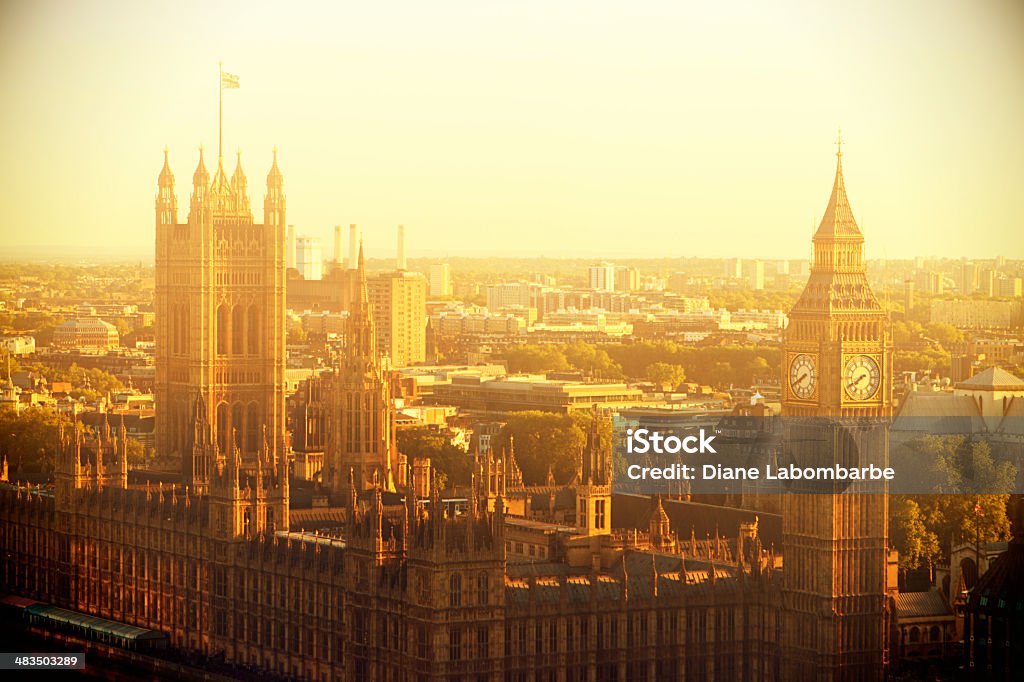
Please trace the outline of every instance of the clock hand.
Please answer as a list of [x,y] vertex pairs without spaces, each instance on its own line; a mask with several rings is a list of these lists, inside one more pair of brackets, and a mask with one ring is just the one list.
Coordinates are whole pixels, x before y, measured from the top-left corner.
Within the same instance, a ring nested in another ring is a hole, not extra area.
[[847,388],[852,389],[856,388],[868,375],[862,375],[857,379],[848,383]]

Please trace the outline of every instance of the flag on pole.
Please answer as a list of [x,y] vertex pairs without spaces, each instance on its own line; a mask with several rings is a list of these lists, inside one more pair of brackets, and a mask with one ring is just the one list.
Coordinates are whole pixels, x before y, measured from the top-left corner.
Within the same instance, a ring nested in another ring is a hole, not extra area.
[[222,72],[222,87],[230,89],[236,89],[240,88],[240,80],[238,75],[231,74],[226,72]]

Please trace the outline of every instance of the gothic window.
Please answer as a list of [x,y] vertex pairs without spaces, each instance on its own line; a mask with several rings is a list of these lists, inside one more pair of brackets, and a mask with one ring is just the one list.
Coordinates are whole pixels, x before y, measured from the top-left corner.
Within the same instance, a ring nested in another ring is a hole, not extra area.
[[482,626],[477,629],[476,646],[476,658],[485,658],[490,655],[489,648],[489,631],[486,626]]
[[606,517],[605,510],[605,500],[596,500],[594,505],[595,509],[595,528],[600,529],[604,529]]
[[241,430],[243,427],[243,405],[239,402],[235,402],[232,407],[231,421],[230,425],[231,433],[231,446],[237,445],[240,449],[244,444],[243,440],[245,433]]
[[263,444],[259,442],[260,430],[261,432],[258,414],[258,405],[254,402],[250,402],[246,410],[245,431],[245,447],[248,452],[256,452]]
[[486,605],[488,602],[488,576],[484,573],[482,573],[477,576],[476,586],[477,594],[476,600],[478,605]]
[[251,304],[248,309],[247,352],[251,355],[255,355],[259,353],[259,309],[255,304]]
[[222,402],[217,407],[216,421],[218,446],[221,452],[225,454],[228,450],[229,438],[229,427],[228,408],[227,404]]
[[430,596],[430,588],[429,577],[424,573],[419,574],[419,596],[421,603],[428,603]]
[[242,304],[238,304],[233,307],[232,315],[231,334],[232,343],[231,344],[231,353],[234,355],[241,355],[243,351],[243,338],[245,327],[244,320],[245,310]]
[[227,353],[228,349],[228,344],[227,340],[228,336],[229,317],[228,306],[225,304],[220,304],[217,309],[217,353],[222,355]]
[[460,574],[454,574],[450,576],[449,583],[449,606],[454,608],[461,606],[461,598],[462,582]]
[[458,629],[453,627],[449,633],[449,659],[453,661],[460,660],[461,658],[461,631]]

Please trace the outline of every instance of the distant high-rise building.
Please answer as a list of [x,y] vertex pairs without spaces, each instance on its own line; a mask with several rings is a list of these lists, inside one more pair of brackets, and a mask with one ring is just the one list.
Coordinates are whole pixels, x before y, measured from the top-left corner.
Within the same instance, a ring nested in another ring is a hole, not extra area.
[[301,236],[296,239],[296,267],[306,280],[321,280],[323,275],[323,261],[320,240],[315,237]]
[[1011,297],[1018,298],[1024,296],[1024,284],[1022,284],[1022,278],[1018,277],[1003,277],[998,282],[999,288],[998,295],[1001,297]]
[[368,287],[377,332],[378,348],[389,357],[392,366],[400,367],[422,362],[426,360],[426,312],[427,282],[421,273],[405,271],[380,273],[369,278]]
[[765,287],[765,274],[764,261],[758,260],[754,260],[750,262],[749,279],[750,287],[755,290],[763,290]]
[[979,281],[978,291],[989,297],[993,297],[998,295],[999,288],[997,275],[997,271],[990,269],[981,270]]
[[589,268],[589,285],[591,289],[606,291],[615,291],[615,279],[616,269],[613,263],[604,262]]
[[961,274],[959,284],[961,294],[969,295],[973,293],[979,288],[980,282],[980,268],[976,263],[970,262],[966,262],[961,265]]
[[616,291],[629,292],[638,290],[640,277],[638,268],[626,266],[617,266],[615,269],[615,276],[614,287]]
[[[181,457],[185,483],[200,494],[208,489],[216,468],[236,461],[243,469],[286,470],[284,390],[285,374],[285,200],[282,175],[275,156],[268,177],[262,224],[254,220],[240,159],[229,180],[220,158],[212,181],[200,150],[187,222],[178,224],[174,180],[166,156],[159,178],[156,205],[156,366],[155,389],[159,411],[156,423],[156,451],[162,456]],[[252,527],[288,528],[287,479],[261,502]]]
[[942,295],[945,291],[945,277],[940,273],[932,271],[921,270],[916,273],[915,278],[916,289],[922,293],[935,295],[936,294]]
[[777,274],[782,275],[788,275],[790,272],[790,264],[788,260],[783,259],[776,262],[776,270]]
[[743,276],[743,263],[742,259],[737,257],[738,258],[729,259],[726,264],[725,277],[735,279],[741,279]]
[[450,274],[450,266],[445,262],[440,264],[431,264],[429,271],[429,293],[431,297],[443,298],[452,296],[452,284]]
[[911,278],[904,281],[904,304],[905,316],[909,319],[912,313],[915,303],[915,299],[914,295],[915,291],[915,283]]

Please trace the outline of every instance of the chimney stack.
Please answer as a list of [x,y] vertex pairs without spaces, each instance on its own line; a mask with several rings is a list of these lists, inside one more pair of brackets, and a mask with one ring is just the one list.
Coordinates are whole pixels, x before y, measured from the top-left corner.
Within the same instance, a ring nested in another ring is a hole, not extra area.
[[348,268],[349,269],[353,270],[357,268],[358,249],[358,243],[359,239],[357,226],[354,224],[350,224],[349,229],[349,245]]
[[397,232],[396,270],[403,271],[407,269],[405,246],[405,229],[404,225],[398,225]]

